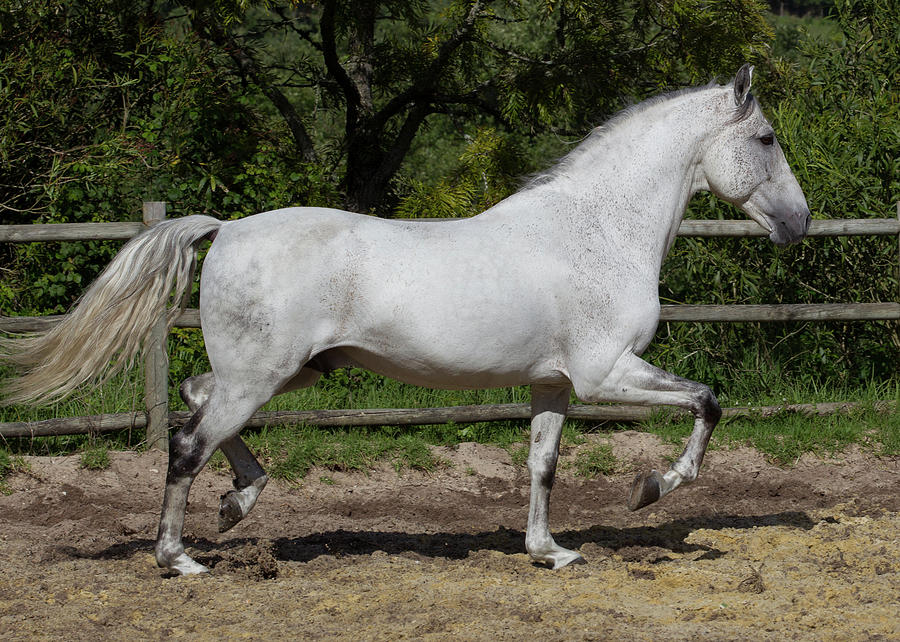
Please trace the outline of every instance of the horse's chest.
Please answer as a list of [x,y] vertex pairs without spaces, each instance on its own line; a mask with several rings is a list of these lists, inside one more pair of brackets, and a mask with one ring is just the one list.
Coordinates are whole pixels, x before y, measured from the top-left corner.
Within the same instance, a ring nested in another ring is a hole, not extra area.
[[626,346],[642,351],[654,336],[659,318],[659,305],[657,288],[644,286],[636,279],[629,282],[621,282],[616,287],[602,287],[582,292],[581,296],[571,300],[566,324],[570,335],[569,344],[578,350],[589,346],[607,345],[611,348]]

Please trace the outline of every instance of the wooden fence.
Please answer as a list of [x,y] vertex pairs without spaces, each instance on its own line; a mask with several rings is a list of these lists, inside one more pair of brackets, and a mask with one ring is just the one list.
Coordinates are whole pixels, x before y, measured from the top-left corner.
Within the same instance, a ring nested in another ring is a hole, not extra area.
[[[132,427],[137,429],[146,428],[148,445],[162,449],[167,449],[168,426],[185,423],[186,413],[168,412],[168,367],[165,324],[161,319],[154,329],[145,364],[145,412],[52,419],[43,421],[0,423],[0,437],[11,437],[96,433]],[[751,322],[900,320],[900,302],[870,303],[739,305],[662,305],[660,321],[665,322]],[[302,422],[321,425],[365,425],[443,423],[529,418],[528,404],[502,404],[494,406],[463,406],[451,408],[412,409],[386,409],[257,413],[248,425]],[[143,222],[121,223],[45,224],[0,226],[0,242],[82,241],[89,240],[127,240],[166,217],[165,202],[146,202],[143,207]],[[900,203],[897,203],[897,219],[812,220],[808,234],[812,237],[869,235],[894,236],[898,237],[898,266],[900,262]],[[681,223],[677,236],[706,238],[723,237],[766,237],[768,232],[752,220],[688,220]],[[616,420],[625,421],[645,418],[652,411],[645,408],[622,406],[590,406],[572,405],[569,412],[573,418],[598,421]],[[39,317],[0,317],[0,332],[30,332],[46,330],[59,320],[61,316]],[[200,328],[199,310],[187,309],[176,320],[176,327]],[[817,404],[792,408],[804,412],[819,412],[842,404]],[[757,409],[726,409],[726,414],[754,411],[771,412],[771,408]]]

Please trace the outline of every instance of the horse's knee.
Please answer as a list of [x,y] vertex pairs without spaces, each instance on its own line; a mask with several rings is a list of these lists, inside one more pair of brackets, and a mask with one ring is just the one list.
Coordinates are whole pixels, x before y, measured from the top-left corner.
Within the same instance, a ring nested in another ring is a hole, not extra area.
[[170,440],[169,449],[168,479],[172,480],[186,477],[193,478],[200,472],[205,461],[204,450],[205,444],[198,438],[187,438],[177,432]]

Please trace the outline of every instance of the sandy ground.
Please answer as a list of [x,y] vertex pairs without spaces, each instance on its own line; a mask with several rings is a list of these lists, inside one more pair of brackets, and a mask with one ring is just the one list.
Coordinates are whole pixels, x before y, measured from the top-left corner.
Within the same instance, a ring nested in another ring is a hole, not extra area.
[[[634,514],[624,504],[633,471],[596,479],[579,479],[569,465],[577,449],[565,451],[554,492],[551,519],[559,543],[580,550],[589,563],[554,571],[532,564],[523,549],[528,487],[524,469],[513,465],[505,450],[465,443],[440,452],[449,464],[433,474],[377,470],[368,475],[313,471],[300,486],[271,481],[252,514],[227,534],[216,533],[218,496],[230,487],[229,476],[207,471],[194,484],[186,524],[188,552],[213,569],[209,576],[166,578],[151,556],[167,458],[162,453],[111,453],[112,467],[99,473],[81,470],[78,458],[27,458],[32,471],[10,478],[11,494],[0,497],[0,637],[6,640],[150,639],[509,640],[703,639],[708,640],[900,640],[900,458],[878,458],[855,449],[828,461],[806,456],[788,469],[775,467],[752,449],[710,452],[699,481]],[[662,465],[673,449],[647,434],[625,431],[611,436],[617,458],[634,466]]]

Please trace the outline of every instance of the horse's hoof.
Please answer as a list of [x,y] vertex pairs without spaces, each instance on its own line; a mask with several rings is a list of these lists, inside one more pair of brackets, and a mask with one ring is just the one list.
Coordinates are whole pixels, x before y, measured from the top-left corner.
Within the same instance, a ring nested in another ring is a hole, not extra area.
[[663,481],[662,475],[657,470],[653,470],[649,473],[639,473],[635,478],[632,485],[628,503],[629,510],[635,511],[659,500],[661,493],[661,485]]
[[534,551],[528,551],[534,563],[543,565],[554,570],[570,565],[586,563],[580,553],[561,547],[557,545],[553,545],[540,552]]
[[218,529],[220,533],[226,532],[242,520],[244,516],[238,498],[238,492],[231,490],[221,497],[218,522]]
[[165,566],[167,570],[175,574],[182,575],[189,575],[206,574],[210,572],[209,568],[195,561],[186,554],[181,553]]
[[566,566],[586,564],[586,561],[581,554],[574,551],[565,551],[565,554],[559,556],[554,560],[552,568],[553,570],[557,570]]

